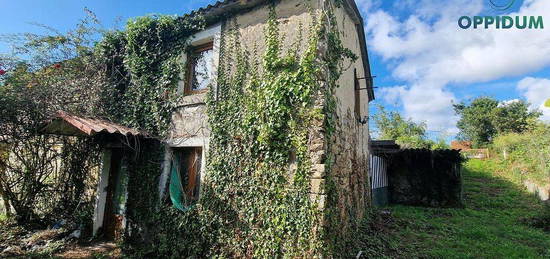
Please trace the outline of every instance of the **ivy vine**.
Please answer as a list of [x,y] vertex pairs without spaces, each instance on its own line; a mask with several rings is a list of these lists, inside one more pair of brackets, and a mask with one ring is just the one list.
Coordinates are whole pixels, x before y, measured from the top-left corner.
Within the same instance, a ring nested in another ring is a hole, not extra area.
[[[255,49],[243,46],[237,23],[233,19],[224,22],[217,83],[207,95],[207,115],[211,132],[207,158],[206,177],[201,184],[201,199],[194,209],[184,212],[159,204],[158,187],[163,149],[158,143],[144,143],[129,168],[128,215],[127,251],[137,256],[160,256],[281,257],[309,257],[329,253],[327,230],[320,227],[326,216],[310,198],[311,157],[308,147],[310,132],[314,125],[321,125],[327,130],[325,138],[329,139],[335,127],[336,100],[334,94],[345,61],[358,58],[342,45],[333,13],[331,0],[326,7],[311,12],[313,23],[307,26],[307,44],[300,46],[304,40],[301,34],[289,50],[284,50],[274,3],[265,26],[265,52],[259,55]],[[129,126],[146,130],[155,136],[166,137],[171,118],[178,96],[176,89],[183,66],[179,57],[188,48],[190,35],[204,28],[204,20],[200,18],[161,16],[148,16],[129,21],[126,32],[117,32],[107,35],[97,48],[105,60],[107,79],[115,96],[111,117]],[[330,154],[326,162],[330,169]],[[262,56],[258,61],[250,57]]]
[[204,22],[202,17],[186,17],[156,15],[136,18],[128,22],[126,30],[108,33],[102,42],[98,43],[97,50],[106,65],[105,70],[107,77],[106,81],[114,86],[107,89],[111,91],[112,100],[107,102],[113,106],[109,115],[113,119],[131,127],[138,128],[146,131],[153,136],[161,138],[166,137],[172,113],[175,108],[178,96],[177,85],[184,67],[181,61],[181,56],[189,45],[189,39],[192,34],[204,28]]

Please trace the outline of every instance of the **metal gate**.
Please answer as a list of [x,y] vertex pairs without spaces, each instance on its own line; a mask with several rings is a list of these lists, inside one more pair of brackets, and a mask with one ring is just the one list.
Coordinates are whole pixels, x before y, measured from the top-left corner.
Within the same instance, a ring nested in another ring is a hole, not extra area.
[[369,175],[371,184],[372,194],[372,202],[374,206],[384,206],[388,204],[388,186],[387,167],[387,163],[385,159],[381,157],[374,155],[370,155],[369,169]]

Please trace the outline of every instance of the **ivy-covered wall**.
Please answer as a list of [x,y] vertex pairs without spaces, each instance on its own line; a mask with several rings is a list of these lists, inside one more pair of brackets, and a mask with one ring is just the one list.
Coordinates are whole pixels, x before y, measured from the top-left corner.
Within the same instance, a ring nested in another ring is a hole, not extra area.
[[[314,139],[309,133],[315,123],[323,125],[323,107],[314,105],[322,100],[322,89],[318,81],[322,74],[317,60],[318,46],[323,28],[321,11],[311,6],[312,2],[279,1],[275,4],[259,6],[249,12],[228,19],[223,26],[217,97],[211,92],[208,104],[208,120],[211,133],[207,162],[204,194],[203,200],[218,200],[223,207],[222,215],[232,215],[224,218],[224,227],[220,229],[218,243],[229,255],[239,257],[261,257],[282,256],[289,257],[312,256],[324,253],[324,241],[319,224],[323,212],[311,200],[310,177],[312,165],[309,155],[308,143]],[[214,203],[204,202],[204,206],[213,210],[217,209]]]
[[[269,1],[246,12],[222,18],[216,83],[206,95],[182,96],[177,91],[185,64],[178,63],[192,40],[188,37],[206,27],[200,19],[172,18],[143,18],[131,23],[127,31],[109,38],[104,53],[122,53],[122,60],[111,60],[124,69],[126,76],[115,80],[128,82],[122,99],[132,103],[121,115],[125,124],[150,131],[163,138],[168,146],[204,146],[205,165],[201,179],[200,200],[196,206],[184,213],[162,202],[158,191],[160,179],[167,179],[160,167],[170,165],[163,160],[165,148],[156,143],[141,144],[129,167],[126,251],[138,256],[304,257],[340,254],[369,201],[366,177],[368,128],[357,123],[349,96],[354,67],[360,68],[357,36],[351,31],[341,1],[282,1]],[[368,112],[365,100],[364,115]]]

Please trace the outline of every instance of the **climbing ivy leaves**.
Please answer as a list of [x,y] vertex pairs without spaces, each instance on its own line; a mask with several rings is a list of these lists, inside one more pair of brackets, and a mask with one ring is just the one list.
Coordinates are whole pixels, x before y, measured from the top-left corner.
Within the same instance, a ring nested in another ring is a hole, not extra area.
[[[129,206],[131,224],[135,224],[133,236],[148,236],[152,241],[138,252],[142,255],[190,256],[255,257],[310,257],[324,253],[327,249],[321,225],[324,215],[310,199],[310,185],[311,161],[309,149],[312,128],[330,125],[335,112],[334,89],[341,73],[343,60],[356,58],[342,46],[331,11],[323,9],[311,11],[312,23],[306,27],[308,38],[304,41],[301,33],[291,48],[283,48],[284,33],[280,32],[277,14],[273,5],[265,25],[264,37],[265,51],[257,54],[257,48],[245,45],[236,22],[228,19],[223,25],[217,83],[207,94],[207,114],[210,131],[206,173],[201,186],[201,199],[194,209],[187,212],[178,212],[166,207],[157,208],[158,197],[130,196],[156,192],[160,175],[159,168],[143,161],[159,161],[159,152],[142,152],[143,159],[134,168],[136,174],[130,181]],[[99,45],[106,58],[118,73],[111,73],[111,82],[117,87],[122,106],[117,116],[127,125],[146,130],[157,136],[166,137],[171,114],[176,107],[176,86],[183,68],[179,56],[187,50],[189,36],[205,26],[201,19],[164,16],[148,16],[129,21],[126,32],[115,34]]]
[[[280,28],[275,10],[272,6],[264,31],[265,49],[260,62],[248,59],[252,54],[241,44],[238,25],[228,22],[222,52],[222,60],[229,61],[221,64],[218,81],[219,93],[217,97],[211,92],[208,104],[208,118],[212,132],[208,157],[207,173],[210,195],[203,203],[204,207],[218,211],[208,200],[220,200],[225,209],[224,214],[238,216],[226,221],[218,242],[230,256],[245,256],[264,257],[277,255],[287,257],[311,256],[324,253],[324,243],[321,229],[322,213],[310,199],[310,180],[311,164],[308,146],[313,122],[325,119],[323,100],[326,96],[323,82],[330,82],[334,88],[344,58],[353,58],[340,42],[338,36],[324,19],[325,14],[317,16],[316,12],[311,13],[314,21],[309,27],[307,44],[300,49],[294,48],[284,50]],[[328,38],[334,44],[329,51],[329,62],[319,57],[320,41]]]
[[177,98],[177,85],[185,65],[181,61],[181,56],[186,50],[190,36],[205,27],[201,17],[186,18],[174,16],[146,16],[130,20],[125,31],[107,34],[104,40],[98,44],[98,53],[103,54],[103,58],[110,66],[109,80],[116,83],[122,81],[126,83],[120,91],[113,93],[120,95],[117,99],[122,103],[117,110],[113,110],[112,117],[120,119],[123,124],[145,130],[154,136],[161,138],[166,137],[168,128],[170,124],[171,114],[174,110]]

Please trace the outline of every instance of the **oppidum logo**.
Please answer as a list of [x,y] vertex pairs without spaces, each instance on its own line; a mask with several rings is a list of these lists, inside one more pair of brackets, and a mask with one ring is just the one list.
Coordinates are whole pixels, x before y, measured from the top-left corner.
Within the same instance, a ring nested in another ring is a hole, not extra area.
[[[461,29],[475,29],[482,28],[487,29],[491,28],[502,29],[508,29],[512,28],[523,29],[544,29],[544,22],[542,16],[508,16],[505,15],[501,16],[475,16],[471,17],[467,16],[463,16],[458,19],[458,24]],[[510,9],[514,4],[516,0],[487,0],[491,8],[497,11],[505,11]]]

